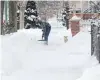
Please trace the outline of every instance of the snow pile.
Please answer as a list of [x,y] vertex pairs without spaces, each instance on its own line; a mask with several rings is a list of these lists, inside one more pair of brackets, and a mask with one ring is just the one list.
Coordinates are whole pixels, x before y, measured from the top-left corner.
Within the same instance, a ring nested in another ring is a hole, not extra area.
[[62,33],[64,29],[63,28],[57,29],[53,28],[50,35],[49,40],[49,45],[47,46],[42,43],[43,42],[38,42],[37,40],[41,39],[41,34],[42,31],[38,29],[20,30],[16,33],[8,35],[2,36],[2,71],[3,71],[2,75],[2,80],[29,80],[27,79],[34,80],[41,80],[39,79],[46,80],[63,80],[75,80],[81,76],[83,71],[88,67],[92,66],[96,64],[96,60],[92,58],[91,57],[88,53],[90,48],[90,34],[82,32],[78,33],[75,37],[71,38],[66,44],[64,43]]
[[[79,32],[77,35],[72,38],[71,36],[70,29],[68,30],[67,31],[65,27],[59,28],[53,28],[58,26],[54,26],[56,24],[50,24],[53,26],[51,30],[51,32],[49,38],[49,42],[48,46],[43,44],[43,42],[36,41],[40,39],[41,39],[42,31],[38,29],[32,29],[26,30],[24,29],[12,34],[1,36],[2,40],[1,46],[2,52],[2,80],[42,80],[75,80],[82,76],[82,74],[86,68],[90,68],[92,66],[96,66],[94,65],[98,64],[97,60],[93,57],[90,56],[91,40],[91,35],[87,32],[88,33],[83,32]],[[64,43],[64,36],[68,36],[68,40],[69,39],[67,43]]]
[[[88,33],[82,32],[80,32],[72,38],[70,38],[70,39],[66,44],[66,50],[68,47],[68,52],[71,53],[75,53],[75,52],[88,54],[89,52],[90,54],[91,48],[91,35]],[[73,46],[72,47],[72,45],[73,45]]]
[[[23,63],[22,62],[23,58],[22,60],[23,56],[25,56],[25,53],[29,53],[27,51],[30,49],[34,49],[33,45],[34,46],[35,45],[36,47],[36,43],[38,46],[37,40],[40,38],[41,34],[42,31],[37,29],[38,30],[29,29],[31,30],[26,30],[22,29],[24,30],[20,30],[17,32],[9,35],[1,36],[2,40],[1,46],[2,54],[2,73],[6,75],[11,74],[13,70],[14,71],[15,71],[22,68]],[[36,34],[33,33],[40,33],[36,35]]]
[[63,49],[63,52],[68,52],[69,56],[68,58],[71,59],[69,61],[71,62],[67,62],[67,65],[72,66],[81,66],[81,69],[83,66],[83,70],[84,69],[88,67],[90,67],[99,63],[98,62],[96,59],[96,58],[90,56],[91,54],[91,44],[90,46],[91,42],[90,39],[91,41],[91,37],[89,33],[79,32],[79,33],[68,41],[65,45],[61,47],[61,53]]
[[87,69],[83,74],[83,76],[79,79],[76,80],[100,80],[100,65],[97,65],[97,66]]

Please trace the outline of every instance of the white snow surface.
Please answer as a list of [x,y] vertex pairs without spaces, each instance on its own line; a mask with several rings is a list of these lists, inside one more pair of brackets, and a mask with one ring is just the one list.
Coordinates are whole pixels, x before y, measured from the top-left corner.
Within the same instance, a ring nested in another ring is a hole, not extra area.
[[81,78],[77,79],[78,80],[100,80],[100,65],[96,65],[98,66],[94,66],[88,69],[86,69]]
[[[75,80],[81,77],[83,72],[88,68],[90,68],[98,64],[98,61],[93,56],[91,57],[90,55],[91,45],[91,38],[90,33],[86,32],[79,32],[76,36],[72,37],[71,36],[70,29],[67,31],[64,27],[60,28],[55,28],[54,24],[53,26],[52,24],[52,29],[49,38],[49,44],[45,46],[43,42],[36,41],[42,38],[41,37],[42,31],[39,29],[33,29],[25,30],[25,29],[17,31],[16,33],[8,34],[4,36],[0,36],[1,40],[1,44],[0,42],[1,48],[0,48],[1,53],[0,54],[2,57],[0,58],[1,62],[1,67],[0,72],[1,76],[1,80]],[[64,36],[68,36],[68,42],[66,43],[64,43]]]

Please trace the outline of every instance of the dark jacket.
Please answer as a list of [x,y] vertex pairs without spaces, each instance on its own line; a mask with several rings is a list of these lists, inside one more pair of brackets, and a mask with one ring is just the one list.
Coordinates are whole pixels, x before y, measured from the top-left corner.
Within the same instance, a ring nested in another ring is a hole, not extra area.
[[51,29],[51,25],[47,22],[43,22],[42,24],[42,28],[43,34],[41,35],[45,37],[43,38],[47,41],[48,41],[48,37],[50,33]]

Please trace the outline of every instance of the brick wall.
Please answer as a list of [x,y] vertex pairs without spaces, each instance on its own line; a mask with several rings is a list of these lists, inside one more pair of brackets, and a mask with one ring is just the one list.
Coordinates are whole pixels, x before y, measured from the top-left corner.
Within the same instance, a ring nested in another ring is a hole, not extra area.
[[71,29],[72,36],[75,36],[80,30],[79,21],[71,21],[71,27],[70,25]]
[[[92,16],[96,15],[100,16],[100,14],[92,13],[76,13],[76,16],[81,17],[83,19],[88,19],[92,18]],[[73,16],[73,14],[70,14],[70,18],[74,17]]]

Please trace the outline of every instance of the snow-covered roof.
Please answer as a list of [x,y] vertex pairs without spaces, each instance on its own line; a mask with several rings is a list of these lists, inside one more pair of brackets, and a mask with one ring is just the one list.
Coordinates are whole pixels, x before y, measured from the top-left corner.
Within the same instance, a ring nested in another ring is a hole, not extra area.
[[71,21],[78,21],[82,18],[76,16],[75,14],[70,20]]

